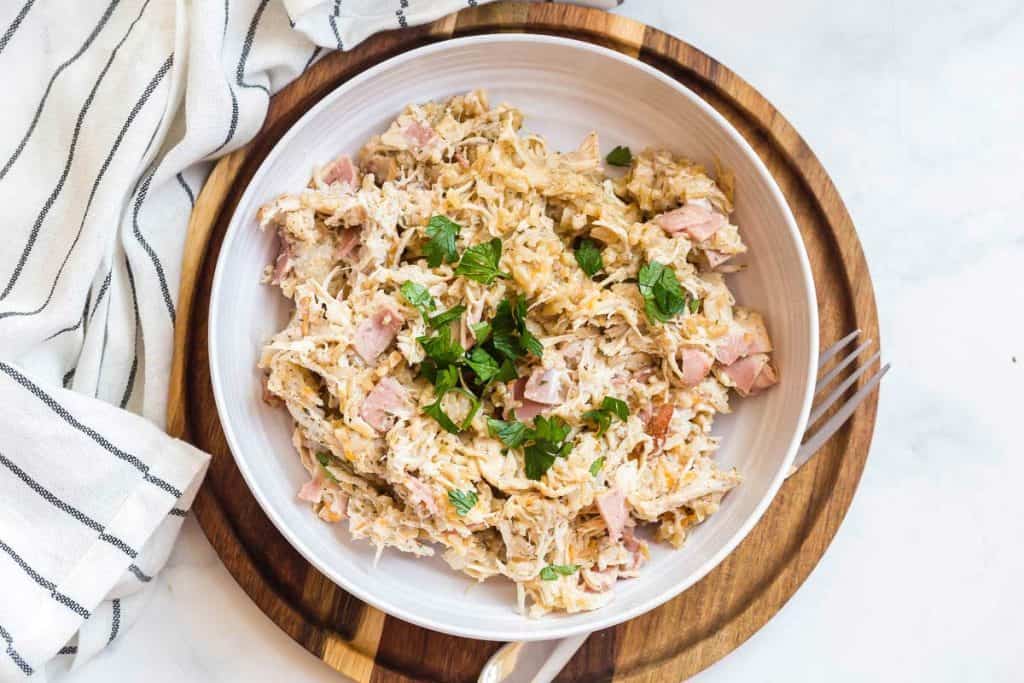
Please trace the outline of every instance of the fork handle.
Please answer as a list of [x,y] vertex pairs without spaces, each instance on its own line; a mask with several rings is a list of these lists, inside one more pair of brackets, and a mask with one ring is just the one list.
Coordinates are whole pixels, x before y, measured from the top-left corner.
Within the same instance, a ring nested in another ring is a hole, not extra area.
[[553,680],[591,634],[585,633],[558,640],[507,643],[494,654],[484,666],[478,678],[478,683],[548,683]]

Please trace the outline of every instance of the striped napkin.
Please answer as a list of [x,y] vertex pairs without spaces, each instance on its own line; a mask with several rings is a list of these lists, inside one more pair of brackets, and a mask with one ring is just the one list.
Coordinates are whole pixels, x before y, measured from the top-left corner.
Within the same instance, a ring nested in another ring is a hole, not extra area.
[[[0,110],[0,214],[4,230],[0,259],[0,607],[0,680],[45,679],[77,666],[115,640],[142,610],[152,578],[162,567],[206,469],[209,456],[163,433],[181,257],[189,214],[214,159],[243,145],[261,128],[270,97],[330,49],[348,49],[377,31],[415,25],[479,2],[472,0],[105,0],[71,3],[60,0],[12,0],[0,4],[0,66],[6,98]],[[582,4],[613,6],[616,0],[591,0]]]

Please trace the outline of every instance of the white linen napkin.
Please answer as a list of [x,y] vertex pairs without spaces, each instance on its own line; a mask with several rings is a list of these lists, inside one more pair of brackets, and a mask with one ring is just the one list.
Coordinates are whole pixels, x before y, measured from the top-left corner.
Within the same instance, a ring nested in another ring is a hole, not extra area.
[[[163,433],[182,250],[189,214],[215,158],[244,145],[262,126],[270,95],[291,81],[328,49],[349,49],[376,31],[422,23],[478,2],[474,0],[108,0],[70,3],[62,0],[20,0],[0,4],[0,66],[6,99],[0,110],[0,215],[4,232],[0,256],[0,592],[0,680],[42,679],[79,665],[118,637],[145,603],[147,587],[165,561],[205,471],[209,456]],[[589,4],[608,6],[615,0],[591,0]]]

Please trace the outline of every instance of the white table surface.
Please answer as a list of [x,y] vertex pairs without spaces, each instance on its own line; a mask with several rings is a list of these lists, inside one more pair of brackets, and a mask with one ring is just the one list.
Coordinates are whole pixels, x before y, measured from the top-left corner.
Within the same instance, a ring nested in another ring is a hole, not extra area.
[[[769,624],[735,652],[696,678],[700,681],[1021,681],[1020,609],[1024,604],[1024,451],[1022,447],[1024,344],[1024,7],[1019,0],[955,3],[942,0],[823,2],[815,0],[627,0],[622,13],[682,37],[722,61],[760,90],[801,132],[829,171],[854,217],[869,262],[879,303],[885,354],[895,367],[884,383],[874,447],[857,496],[831,548],[801,590]],[[340,677],[280,632],[234,583],[191,518],[143,617],[107,651],[67,678],[74,683],[216,681],[338,681]]]

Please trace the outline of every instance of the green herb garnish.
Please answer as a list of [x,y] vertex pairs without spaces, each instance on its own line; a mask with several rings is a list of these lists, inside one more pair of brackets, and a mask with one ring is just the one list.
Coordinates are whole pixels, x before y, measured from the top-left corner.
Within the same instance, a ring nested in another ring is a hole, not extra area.
[[456,246],[456,238],[462,227],[441,214],[430,217],[426,231],[429,240],[423,247],[423,252],[430,267],[435,268],[439,266],[444,262],[455,263],[458,258]]
[[433,360],[439,367],[456,364],[462,361],[465,351],[458,340],[452,338],[451,327],[446,326],[441,328],[438,334],[434,336],[421,336],[417,338],[429,358]]
[[500,372],[501,367],[498,361],[480,346],[475,346],[468,355],[466,363],[473,371],[482,383],[486,383],[490,381]]
[[559,565],[553,564],[545,567],[541,570],[539,575],[542,580],[547,581],[552,581],[556,580],[561,576],[570,576],[576,573],[580,569],[579,565]]
[[590,277],[602,270],[604,266],[601,252],[596,242],[588,238],[586,238],[580,241],[579,246],[575,249],[574,254],[576,260],[582,270]]
[[592,476],[596,476],[600,472],[603,467],[605,463],[606,458],[602,455],[593,461],[589,469],[589,471]]
[[450,490],[447,495],[450,502],[455,509],[458,515],[463,517],[466,516],[478,501],[478,494],[473,490],[462,491],[456,490]]
[[611,150],[606,157],[606,162],[611,165],[620,167],[629,166],[632,161],[632,155],[628,146],[617,146]]
[[698,298],[691,298],[689,302],[689,309],[691,314],[695,314],[699,312],[700,308],[701,308],[702,300]]
[[[448,432],[457,434],[469,427],[480,408],[480,402],[474,394],[467,390],[460,387],[453,387],[439,395],[436,401],[423,409],[426,414],[432,417]],[[470,402],[471,408],[461,423],[456,423],[443,411],[442,402],[445,395],[451,391],[465,396]]]
[[479,322],[469,326],[477,343],[482,344],[488,340],[491,334],[491,324],[487,322]]
[[512,448],[516,448],[522,445],[526,439],[529,429],[526,424],[518,421],[505,421],[492,418],[487,419],[489,435],[497,438],[507,447]]
[[502,241],[497,237],[487,242],[476,245],[465,250],[458,265],[455,270],[455,274],[486,284],[491,284],[495,278],[511,278],[510,274],[501,271],[499,266],[502,250]]
[[526,476],[532,480],[539,480],[553,464],[556,457],[566,457],[571,450],[573,444],[566,440],[571,428],[559,417],[546,418],[538,415],[534,420],[534,429],[527,431],[527,438],[534,442],[524,448],[524,461]]
[[401,285],[400,290],[403,297],[420,312],[424,319],[427,319],[431,311],[435,310],[437,304],[425,286],[411,281],[406,281]]
[[600,408],[588,411],[583,414],[583,419],[594,422],[598,425],[597,437],[602,436],[610,426],[613,417],[617,417],[622,421],[627,421],[629,414],[629,410],[628,406],[624,401],[608,396],[606,396],[603,400]]
[[679,313],[687,306],[686,296],[683,291],[674,270],[653,260],[642,267],[638,276],[638,286],[642,297],[645,303],[645,311],[649,319],[660,322],[666,322]]
[[451,322],[459,319],[466,309],[466,306],[460,304],[427,319],[428,324],[433,328],[439,328]]
[[316,452],[316,459],[323,468],[326,475],[331,481],[337,482],[338,480],[327,468],[331,463],[329,454],[324,452]]
[[491,339],[490,344],[494,351],[513,361],[529,353],[541,358],[543,351],[543,346],[540,342],[526,327],[526,298],[516,295],[502,301],[497,308],[495,316],[491,322]]

